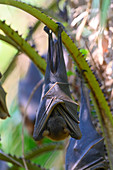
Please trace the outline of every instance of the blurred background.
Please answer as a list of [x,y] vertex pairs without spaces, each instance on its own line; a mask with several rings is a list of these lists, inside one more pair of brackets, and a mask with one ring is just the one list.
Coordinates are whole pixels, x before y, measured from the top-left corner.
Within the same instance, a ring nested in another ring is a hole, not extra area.
[[[108,102],[113,114],[113,49],[112,45],[113,41],[113,1],[107,0],[37,0],[23,0],[22,2],[32,5],[39,9],[51,17],[56,21],[60,22],[64,25],[67,32],[83,54],[84,54],[88,62],[91,66],[91,68],[97,76],[99,82]],[[34,124],[36,111],[38,108],[40,100],[43,82],[43,76],[40,72],[30,60],[27,56],[2,40],[1,36],[5,34],[0,30],[0,71],[3,76],[1,81],[2,85],[7,93],[6,99],[7,103],[8,110],[11,117],[4,120],[0,120],[0,132],[1,136],[0,147],[5,153],[9,153],[13,155],[22,156],[22,121],[29,98],[38,82],[38,87],[33,96],[26,111],[27,114],[25,119],[24,136],[24,152],[26,153],[30,151],[36,147],[51,143],[51,140],[45,138],[39,143],[37,143],[33,140],[32,135]],[[6,20],[6,23],[9,25],[30,43],[30,44],[42,57],[46,59],[47,53],[48,43],[47,34],[43,31],[44,25],[36,19],[30,15],[16,8],[0,4],[0,16],[1,20]],[[47,168],[56,169],[64,169],[65,159],[65,148],[61,150],[57,150],[57,146],[53,151],[44,153],[32,160],[35,163],[37,163]],[[80,85],[78,79],[78,77],[75,73],[76,64],[74,64],[71,58],[64,48],[64,56],[67,69],[67,73],[69,81],[72,94],[75,100],[80,101]],[[68,139],[64,140],[66,141],[60,142],[66,147],[68,143]],[[101,129],[96,126],[99,132],[101,133]],[[92,110],[93,116],[95,114]],[[7,164],[11,167],[13,165]]]

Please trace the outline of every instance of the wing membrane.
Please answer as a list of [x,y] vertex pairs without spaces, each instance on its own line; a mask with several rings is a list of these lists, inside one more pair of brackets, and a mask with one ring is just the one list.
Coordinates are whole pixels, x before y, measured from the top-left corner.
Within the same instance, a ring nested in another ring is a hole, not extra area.
[[50,116],[52,112],[56,105],[60,104],[58,103],[63,103],[63,102],[53,97],[54,98],[48,99],[44,98],[46,99],[44,99],[42,105],[41,103],[41,107],[40,107],[38,112],[37,115],[34,129],[33,138],[36,140],[40,140],[42,137],[42,133]]
[[70,131],[70,135],[75,138],[78,139],[82,138],[81,137],[81,133],[79,128],[78,123],[76,123],[72,118],[71,119],[69,115],[61,104],[57,107],[57,109],[62,116],[65,120],[69,127]]

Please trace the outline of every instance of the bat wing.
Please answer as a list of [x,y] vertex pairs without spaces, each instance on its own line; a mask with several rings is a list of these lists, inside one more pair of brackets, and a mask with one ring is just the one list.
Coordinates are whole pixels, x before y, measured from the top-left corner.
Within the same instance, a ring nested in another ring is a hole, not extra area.
[[96,130],[92,123],[90,116],[90,111],[88,105],[89,98],[87,101],[87,99],[88,95],[87,90],[84,86],[82,86],[81,91],[81,99],[80,118],[80,129],[82,134],[82,138],[80,140],[76,140],[72,138],[70,140],[69,146],[68,146],[66,154],[66,170],[75,170],[88,169],[92,169],[93,166],[96,167],[98,163],[98,167],[101,168],[101,167],[104,169],[105,164],[103,164],[104,160],[104,140]]
[[[49,88],[48,86],[46,91],[48,92],[44,95],[47,96],[49,98],[54,97],[58,99],[63,101],[65,103],[65,107],[67,111],[70,116],[70,118],[71,118],[77,123],[79,123],[77,113],[77,105],[78,105],[77,103],[73,101],[69,95],[66,95],[68,94],[68,90],[67,89],[69,88],[68,84],[66,83],[57,82],[53,84],[49,84]],[[67,90],[67,93],[66,92]]]
[[[77,170],[86,169],[90,168],[89,169],[94,167],[99,166],[99,168],[101,168],[105,167],[105,163],[103,157],[103,146],[102,149],[101,146],[103,145],[103,138],[98,138],[88,144],[88,147],[86,144],[85,148],[83,142],[85,143],[85,141],[81,142],[80,141],[78,146],[78,141],[72,138],[70,140],[70,143],[67,150],[66,157],[66,170]],[[101,147],[101,151],[101,153],[99,150]]]
[[58,111],[62,116],[66,122],[69,128],[70,134],[72,137],[76,139],[80,139],[81,138],[81,134],[80,129],[78,124],[70,115],[65,106],[65,104],[61,103],[63,104],[58,105],[57,108]]
[[[62,104],[61,104],[57,106],[57,110],[62,116],[66,122],[68,126],[70,131],[70,135],[75,138],[78,139],[82,138],[81,137],[81,133],[78,125],[79,123],[77,112],[77,103],[72,100],[66,93],[66,89],[68,89],[69,88],[67,83],[55,82],[57,83],[51,84],[50,84],[46,87],[45,94],[43,98],[48,97],[46,98],[51,99],[53,97],[57,99],[58,101],[62,101]],[[60,87],[59,85],[60,83]]]
[[50,99],[44,98],[43,101],[42,101],[36,116],[36,118],[34,130],[33,137],[35,140],[39,140],[43,137],[42,134],[45,128],[47,122],[54,108],[54,107],[60,103],[62,103],[62,101],[57,100],[57,99],[53,97]]

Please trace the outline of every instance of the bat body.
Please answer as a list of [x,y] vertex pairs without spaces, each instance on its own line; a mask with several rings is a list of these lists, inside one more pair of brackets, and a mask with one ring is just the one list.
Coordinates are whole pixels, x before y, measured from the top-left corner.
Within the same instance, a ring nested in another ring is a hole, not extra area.
[[60,26],[58,28],[58,39],[55,43],[52,38],[52,32],[46,27],[45,29],[49,36],[49,44],[47,62],[47,66],[45,76],[45,83],[44,83],[42,95],[40,105],[38,111],[36,115],[36,119],[35,123],[34,132],[33,136],[35,140],[39,140],[45,136],[49,137],[53,140],[60,140],[64,139],[68,136],[70,135],[75,138],[77,139],[81,138],[81,133],[78,125],[79,123],[78,117],[77,114],[77,105],[71,98],[68,81],[67,78],[66,70],[63,55],[62,47],[61,34],[62,30]]
[[81,98],[80,117],[80,129],[82,133],[82,137],[80,140],[76,140],[72,138],[70,140],[69,145],[67,149],[66,156],[66,170],[81,170],[88,169],[86,170],[101,169],[106,169],[104,155],[104,139],[98,134],[93,125],[90,116],[89,102],[87,90],[85,86],[81,85]]

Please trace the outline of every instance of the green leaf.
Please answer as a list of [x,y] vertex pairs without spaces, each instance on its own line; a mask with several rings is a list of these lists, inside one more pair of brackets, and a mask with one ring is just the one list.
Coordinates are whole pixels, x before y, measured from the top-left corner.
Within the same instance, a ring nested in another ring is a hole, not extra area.
[[[9,119],[4,120],[6,121],[1,121],[0,124],[0,131],[2,140],[1,141],[2,145],[1,147],[4,152],[7,153],[16,154],[14,155],[21,156],[22,154],[22,138],[21,140],[22,129],[21,116],[18,109],[17,104],[17,99],[15,98],[12,105],[11,106],[10,113],[11,111],[11,118]],[[36,143],[33,139],[32,136],[29,135],[26,129],[25,127],[24,134],[24,140],[25,144],[24,149],[26,153],[29,150],[34,148],[35,146],[36,148]]]
[[54,151],[57,147],[57,150],[62,150],[64,147],[65,146],[61,143],[51,143],[49,144],[45,144],[39,147],[35,148],[31,151],[25,155],[25,159],[30,159],[30,160],[42,154],[45,154],[47,152]]
[[[69,53],[70,53],[76,64],[81,71],[83,70],[87,70],[83,74],[84,77],[87,82],[88,86],[90,89],[92,94],[93,102],[97,103],[95,105],[98,111],[98,115],[104,135],[107,145],[108,153],[110,153],[109,158],[109,159],[111,163],[111,169],[113,169],[113,163],[112,159],[113,151],[113,140],[112,136],[113,132],[113,118],[108,105],[107,101],[106,101],[103,93],[102,92],[96,79],[88,65],[84,58],[76,46],[72,41],[65,31],[63,31],[62,34],[62,40]],[[57,31],[58,25],[52,20],[43,13],[36,9],[31,6],[21,2],[13,0],[0,0],[0,4],[4,4],[14,6],[23,10],[27,12],[38,19],[46,25],[57,35]],[[18,37],[8,32],[8,28],[1,23],[0,26],[1,29],[11,38],[15,37],[16,40],[17,38]],[[32,60],[34,59],[34,63],[38,66],[37,61],[35,57],[37,55],[35,55],[33,59],[31,56]],[[29,55],[28,50],[27,48],[26,50],[26,54]],[[43,68],[43,71],[45,71],[46,63]],[[21,39],[18,40],[21,42]],[[17,44],[20,45],[21,47],[21,44]]]
[[[13,156],[9,154],[7,154],[0,150],[0,160],[6,161],[12,163],[12,164],[18,166],[16,167],[20,166],[18,167],[23,167],[24,169],[24,164],[22,158],[20,157],[21,158],[14,156]],[[43,168],[39,165],[34,164],[29,161],[26,161],[26,162],[28,169],[37,170],[42,170]]]

